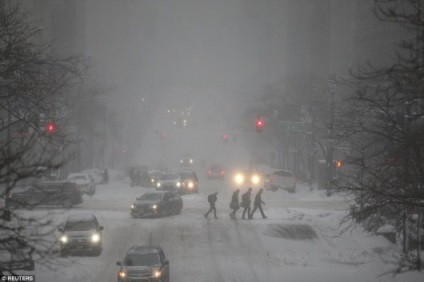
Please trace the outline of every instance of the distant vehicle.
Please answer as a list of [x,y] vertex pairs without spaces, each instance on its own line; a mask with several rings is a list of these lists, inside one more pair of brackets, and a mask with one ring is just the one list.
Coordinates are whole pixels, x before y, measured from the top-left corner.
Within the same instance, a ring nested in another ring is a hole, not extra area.
[[145,193],[134,202],[131,206],[130,212],[132,217],[135,218],[147,216],[162,216],[174,214],[180,214],[182,210],[183,206],[183,202],[181,197],[175,192],[159,191],[154,192],[149,192]]
[[96,256],[100,255],[102,251],[102,236],[103,226],[100,226],[96,217],[92,214],[80,214],[78,215],[70,215],[65,223],[64,227],[59,227],[58,230],[61,234],[59,239],[60,243],[60,252],[62,256],[75,253],[89,253]]
[[233,174],[233,179],[232,177],[233,183],[237,186],[246,186],[259,187],[263,187],[264,181],[264,176],[260,173],[256,171],[240,170]]
[[198,193],[198,187],[199,183],[197,175],[194,171],[180,171],[179,173],[181,180],[181,186],[179,190],[179,192],[183,194],[190,193]]
[[156,185],[163,173],[162,171],[158,170],[149,170],[148,172],[150,179],[150,187],[156,187]]
[[209,180],[210,179],[221,179],[221,180],[225,179],[225,172],[223,168],[219,165],[212,165],[208,170],[207,175]]
[[116,263],[120,268],[117,277],[117,282],[142,281],[169,282],[170,276],[169,262],[160,246],[134,246],[129,249],[123,260]]
[[27,187],[22,191],[10,194],[6,201],[6,206],[10,208],[22,207],[31,208],[42,206],[61,206],[64,208],[70,208],[80,203],[83,201],[80,190],[74,182],[53,181],[51,182],[40,182]]
[[96,184],[104,184],[105,182],[103,171],[99,169],[95,168],[91,169],[87,169],[82,171],[84,173],[85,173],[89,174],[95,185]]
[[177,173],[164,173],[160,178],[156,185],[156,189],[158,190],[162,190],[177,191],[181,186],[181,182],[182,182],[179,174]]
[[75,183],[79,188],[83,194],[92,195],[94,195],[96,191],[96,186],[94,182],[94,179],[87,173],[70,173],[67,178],[66,181]]
[[6,271],[11,272],[17,270],[22,270],[33,271],[35,268],[34,260],[32,256],[33,250],[27,243],[25,239],[12,235],[5,238],[0,238],[0,272]]
[[191,155],[187,155],[187,154],[183,156],[182,157],[180,160],[180,165],[185,167],[192,166],[194,163],[194,159]]
[[275,170],[272,174],[270,179],[269,181],[269,185],[270,189],[274,191],[280,189],[286,190],[291,193],[295,193],[297,180],[296,179],[291,171],[285,170]]

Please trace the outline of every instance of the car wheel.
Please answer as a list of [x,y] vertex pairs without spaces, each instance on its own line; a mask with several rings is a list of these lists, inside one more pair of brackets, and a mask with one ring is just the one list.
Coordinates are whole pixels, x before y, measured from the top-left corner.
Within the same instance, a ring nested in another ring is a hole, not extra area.
[[65,199],[62,203],[63,208],[69,209],[70,208],[73,206],[72,201],[69,199]]
[[101,255],[102,251],[102,250],[103,249],[99,248],[95,250],[94,250],[92,254],[93,256],[97,257]]

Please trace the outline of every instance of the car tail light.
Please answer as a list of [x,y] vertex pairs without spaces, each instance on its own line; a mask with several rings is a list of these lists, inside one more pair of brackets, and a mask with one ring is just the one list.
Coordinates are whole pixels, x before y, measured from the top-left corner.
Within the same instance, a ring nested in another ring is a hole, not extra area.
[[224,171],[222,169],[221,171],[221,175],[224,175]]
[[212,173],[210,169],[208,172],[208,174],[211,174]]

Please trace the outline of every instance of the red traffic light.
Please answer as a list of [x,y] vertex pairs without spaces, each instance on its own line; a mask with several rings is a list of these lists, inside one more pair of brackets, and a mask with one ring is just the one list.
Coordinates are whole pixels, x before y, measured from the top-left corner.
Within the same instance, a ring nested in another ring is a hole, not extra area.
[[225,141],[228,137],[228,135],[227,134],[223,134],[222,137]]
[[262,119],[257,119],[256,122],[256,130],[257,132],[261,132],[263,128],[264,123]]
[[51,134],[55,133],[56,129],[56,125],[53,123],[48,123],[46,128],[48,133]]

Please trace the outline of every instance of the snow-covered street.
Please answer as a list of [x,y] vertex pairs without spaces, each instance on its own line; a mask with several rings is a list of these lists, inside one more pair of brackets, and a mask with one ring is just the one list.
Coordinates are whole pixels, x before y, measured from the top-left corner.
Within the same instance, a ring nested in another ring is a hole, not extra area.
[[[262,219],[258,213],[253,220],[230,220],[228,205],[233,188],[218,181],[208,181],[202,178],[199,194],[183,195],[184,207],[182,215],[158,218],[132,219],[129,214],[129,206],[136,197],[151,188],[132,188],[125,182],[115,182],[97,187],[97,194],[85,200],[82,205],[61,215],[55,215],[57,221],[64,220],[68,214],[85,213],[95,213],[104,229],[103,253],[98,257],[71,256],[67,258],[56,257],[59,264],[54,272],[41,265],[36,265],[36,281],[115,281],[119,267],[115,265],[132,245],[161,245],[170,261],[171,281],[339,281],[420,281],[424,276],[414,272],[393,277],[390,271],[394,270],[399,253],[398,249],[384,238],[367,234],[359,227],[350,229],[341,235],[339,224],[345,213],[344,209],[348,206],[342,197],[326,197],[324,191],[310,191],[308,187],[301,185],[298,193],[292,194],[282,191],[264,193],[265,209],[268,219]],[[203,215],[208,209],[206,196],[214,191],[219,191],[217,207],[219,220],[211,216],[206,220]],[[236,216],[241,216],[240,210]]]

